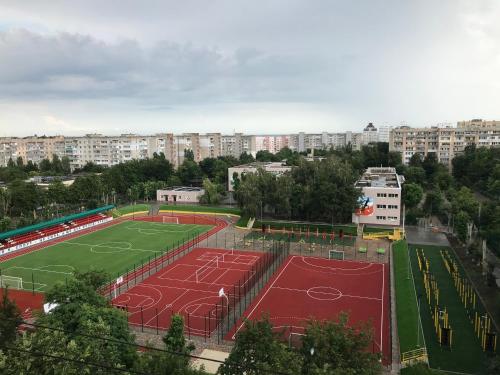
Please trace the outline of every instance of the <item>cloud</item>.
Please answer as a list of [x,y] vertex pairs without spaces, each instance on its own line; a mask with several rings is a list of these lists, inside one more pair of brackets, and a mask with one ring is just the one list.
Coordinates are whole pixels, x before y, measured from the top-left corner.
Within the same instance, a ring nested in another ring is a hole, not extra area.
[[0,96],[5,97],[45,99],[112,98],[133,98],[151,101],[180,103],[251,100],[268,101],[295,100],[300,99],[299,93],[310,95],[305,84],[317,78],[326,68],[313,59],[290,55],[285,56],[271,55],[255,49],[239,49],[232,51],[196,46],[190,43],[184,44],[161,41],[148,48],[140,45],[137,41],[125,40],[114,43],[105,42],[88,35],[62,33],[43,35],[24,30],[15,30],[0,33],[0,55],[2,59],[2,68],[0,72]]

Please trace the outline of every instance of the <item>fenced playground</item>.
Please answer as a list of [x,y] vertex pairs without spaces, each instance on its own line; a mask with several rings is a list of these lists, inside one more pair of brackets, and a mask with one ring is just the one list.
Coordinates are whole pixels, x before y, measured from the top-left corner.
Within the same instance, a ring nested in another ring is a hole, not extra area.
[[[39,248],[34,247],[0,263],[4,279],[15,285],[17,276],[23,284],[17,286],[35,293],[70,278],[74,269],[83,271],[96,264],[112,276],[110,282],[101,288],[100,292],[109,298],[116,307],[126,311],[131,327],[145,332],[163,334],[170,325],[172,314],[180,314],[184,317],[185,331],[188,337],[218,343],[232,339],[236,331],[242,330],[241,317],[258,318],[261,312],[268,312],[273,323],[280,327],[286,326],[290,341],[301,335],[308,319],[334,319],[341,310],[349,313],[349,325],[367,320],[373,323],[373,340],[369,351],[380,352],[385,364],[390,352],[387,277],[388,243],[371,241],[363,242],[354,237],[335,238],[309,233],[308,241],[301,237],[295,241],[276,233],[250,233],[238,230],[224,231],[230,221],[222,215],[195,215],[186,213],[153,216],[136,214],[116,219],[112,222],[76,236],[68,236]],[[276,301],[286,301],[277,307]]]
[[227,226],[227,222],[216,217],[206,216],[201,217],[180,214],[175,217],[152,216],[141,216],[121,218],[93,228],[49,241],[0,257],[0,285],[33,292],[44,292],[57,283],[64,282],[73,275],[74,270],[82,272],[92,269],[101,269],[110,275],[112,280],[129,273],[139,275],[145,265],[159,263],[164,256],[172,251],[188,246],[192,247]]

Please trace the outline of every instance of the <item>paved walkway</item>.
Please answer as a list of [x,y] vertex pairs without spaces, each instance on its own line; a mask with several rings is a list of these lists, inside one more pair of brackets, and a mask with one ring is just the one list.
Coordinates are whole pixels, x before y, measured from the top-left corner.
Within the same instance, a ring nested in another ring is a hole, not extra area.
[[449,242],[444,233],[434,232],[421,228],[417,227],[407,226],[405,229],[406,236],[408,243],[413,244],[431,245],[444,246],[450,246]]

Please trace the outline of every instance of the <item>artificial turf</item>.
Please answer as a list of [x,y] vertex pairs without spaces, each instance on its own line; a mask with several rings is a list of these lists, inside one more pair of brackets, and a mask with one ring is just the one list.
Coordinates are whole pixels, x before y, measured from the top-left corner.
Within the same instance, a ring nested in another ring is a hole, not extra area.
[[91,269],[102,270],[113,278],[147,261],[151,258],[158,256],[192,238],[198,234],[208,231],[212,226],[207,225],[160,223],[156,223],[141,221],[127,221],[87,234],[72,238],[45,248],[16,257],[0,263],[0,271],[2,275],[18,277],[23,277],[23,289],[45,292],[53,285],[70,277],[74,271],[86,271]]
[[417,308],[417,300],[412,276],[409,261],[408,247],[406,241],[399,241],[394,243],[392,247],[394,263],[394,270],[396,294],[396,307],[398,334],[401,354],[402,353],[424,347],[424,341]]
[[[478,339],[474,332],[473,327],[460,300],[451,276],[446,269],[439,252],[444,247],[417,245],[410,245],[410,256],[416,290],[421,302],[420,311],[429,359],[430,368],[466,373],[481,374],[486,371],[487,357],[482,350]],[[429,306],[425,297],[422,274],[419,269],[416,253],[416,248],[423,249],[426,257],[430,263],[430,271],[435,277],[438,285],[440,308],[446,306],[449,316],[449,321],[453,331],[453,338],[451,349],[440,346],[437,337],[434,327]],[[450,248],[449,253],[453,255]]]

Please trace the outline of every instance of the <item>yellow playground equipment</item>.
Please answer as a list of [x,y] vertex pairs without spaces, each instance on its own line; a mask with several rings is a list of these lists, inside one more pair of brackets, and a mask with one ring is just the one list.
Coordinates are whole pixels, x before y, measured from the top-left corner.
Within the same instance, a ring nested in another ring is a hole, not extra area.
[[399,228],[396,228],[392,230],[394,231],[387,231],[372,233],[363,233],[363,239],[366,240],[372,240],[377,239],[386,238],[392,241],[398,241],[405,238],[404,230],[403,230]]

